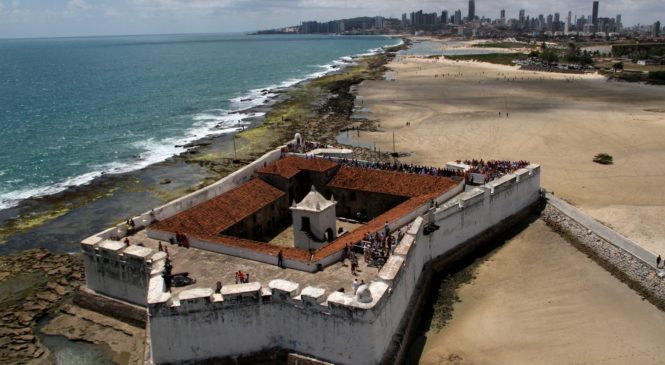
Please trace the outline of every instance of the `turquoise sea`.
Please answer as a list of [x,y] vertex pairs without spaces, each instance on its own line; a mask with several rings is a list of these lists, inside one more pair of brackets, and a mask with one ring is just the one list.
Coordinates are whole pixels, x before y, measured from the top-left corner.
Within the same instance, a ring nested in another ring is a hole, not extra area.
[[184,151],[182,145],[208,135],[235,131],[251,113],[241,111],[267,102],[275,96],[275,92],[305,79],[321,75],[353,61],[354,56],[374,52],[384,46],[398,44],[400,40],[382,37],[353,37],[293,35],[255,36],[236,34],[201,34],[44,39],[0,40],[0,128],[3,137],[0,146],[0,210],[16,206],[23,199],[57,193],[72,186],[83,185],[104,174],[116,174],[140,169]]

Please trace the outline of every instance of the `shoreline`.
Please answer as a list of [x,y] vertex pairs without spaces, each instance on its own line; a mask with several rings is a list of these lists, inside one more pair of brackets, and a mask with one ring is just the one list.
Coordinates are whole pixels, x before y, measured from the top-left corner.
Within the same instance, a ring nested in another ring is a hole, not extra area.
[[[149,149],[136,156],[133,160],[121,161],[113,161],[101,164],[97,170],[87,171],[50,185],[46,185],[23,190],[16,190],[11,192],[17,198],[9,198],[0,205],[0,212],[19,206],[23,201],[50,197],[71,189],[87,185],[98,179],[109,175],[116,176],[134,172],[166,161],[172,158],[187,154],[193,148],[200,146],[205,141],[218,136],[236,133],[255,126],[260,123],[264,115],[275,105],[284,101],[284,96],[305,84],[314,80],[343,71],[347,67],[356,65],[358,61],[365,57],[382,53],[384,49],[401,46],[403,42],[393,46],[388,45],[380,48],[367,50],[367,52],[343,56],[333,60],[326,64],[316,66],[324,70],[311,73],[299,78],[291,78],[275,84],[248,90],[239,96],[226,100],[232,104],[230,109],[215,109],[203,110],[194,115],[193,122],[199,121],[197,115],[219,110],[223,114],[215,116],[219,118],[238,116],[237,120],[228,121],[216,120],[212,123],[195,127],[195,122],[187,129],[183,130],[182,135],[176,138],[168,138],[159,142],[181,150],[169,155],[160,155],[146,161],[146,156],[151,156],[154,151]],[[22,198],[23,193],[31,194]],[[391,39],[396,39],[396,37],[385,37]]]
[[[92,183],[51,196],[25,202],[32,209],[54,210],[58,216],[38,227],[28,227],[27,231],[13,235],[9,239],[19,239],[4,245],[0,244],[0,258],[28,265],[38,257],[49,256],[66,258],[56,273],[72,273],[79,283],[84,281],[83,269],[70,263],[80,263],[81,254],[65,254],[61,252],[78,252],[81,239],[134,213],[140,213],[216,181],[250,162],[282,139],[290,139],[305,123],[312,122],[307,132],[311,135],[319,134],[322,140],[334,139],[337,128],[352,124],[351,115],[355,98],[350,88],[368,78],[382,77],[385,65],[397,50],[393,47],[380,54],[360,57],[358,64],[328,75],[301,83],[284,94],[266,114],[266,120],[253,120],[253,127],[235,135],[228,134],[203,138],[187,152],[140,170],[120,175],[103,176]],[[140,349],[145,333],[143,329],[132,329],[134,340],[128,341],[127,331],[114,331],[125,326],[116,320],[78,308],[72,301],[71,291],[54,293],[49,299],[49,304],[39,308],[39,313],[22,318],[21,322],[13,325],[12,336],[29,336],[24,339],[31,343],[25,351],[22,338],[11,339],[12,345],[19,343],[11,356],[38,358],[47,362],[52,356],[40,336],[68,333],[69,340],[86,342],[92,348],[108,346],[119,351],[112,354],[114,358],[127,356],[126,348]],[[33,283],[21,276],[22,271],[6,265],[0,273],[0,284],[26,286],[25,290],[12,297],[17,303],[33,303],[41,294],[42,282]],[[301,99],[301,94],[314,92],[314,99],[318,101],[317,106],[298,110],[309,110],[313,115],[300,123],[276,123],[275,119],[281,120],[282,113],[288,113],[295,105],[309,99]],[[234,157],[232,139],[236,139],[238,150],[238,161]],[[46,325],[38,320],[46,315],[53,317]],[[179,177],[167,183],[174,176]]]
[[[52,251],[61,252],[77,251],[74,249],[59,249],[57,244],[48,242],[46,226],[58,227],[57,221],[91,207],[97,211],[115,195],[140,195],[141,204],[121,215],[122,208],[115,206],[128,204],[122,202],[110,203],[113,207],[106,215],[116,218],[95,217],[97,224],[87,230],[88,233],[102,227],[120,222],[127,216],[145,211],[158,204],[169,201],[210,184],[242,166],[291,135],[279,130],[284,123],[274,123],[275,115],[281,106],[293,104],[293,99],[312,83],[323,90],[330,83],[344,79],[349,70],[355,70],[354,78],[375,72],[374,67],[381,68],[387,61],[377,66],[367,60],[381,58],[405,46],[406,39],[401,38],[399,45],[383,47],[380,52],[346,56],[329,64],[329,69],[317,77],[300,80],[294,84],[275,90],[261,89],[273,94],[269,102],[234,111],[228,114],[252,114],[260,117],[249,117],[247,126],[235,132],[208,135],[180,146],[186,149],[181,153],[139,169],[119,174],[104,174],[83,185],[72,186],[52,195],[29,198],[22,201],[17,206],[0,211],[0,255],[32,248],[44,247]],[[332,92],[319,92],[317,104],[329,105]],[[86,233],[82,231],[69,240],[72,248]],[[233,149],[233,138],[237,146],[237,160]],[[315,109],[304,104],[300,109]],[[287,129],[292,128],[294,123],[288,123]],[[24,248],[21,242],[30,243]],[[350,60],[342,65],[342,59]],[[339,62],[338,67],[333,67],[335,62]],[[258,90],[249,90],[248,95]],[[120,200],[130,199],[121,196]]]

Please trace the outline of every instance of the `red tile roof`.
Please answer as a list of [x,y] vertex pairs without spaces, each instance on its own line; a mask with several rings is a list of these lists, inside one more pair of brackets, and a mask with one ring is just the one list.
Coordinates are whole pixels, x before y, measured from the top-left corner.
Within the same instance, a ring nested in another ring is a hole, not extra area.
[[310,256],[309,251],[295,248],[282,247],[262,242],[254,241],[226,235],[216,235],[194,234],[189,237],[197,238],[207,242],[243,249],[267,255],[276,256],[280,250],[282,251],[284,258],[305,262],[310,262]]
[[279,251],[281,250],[285,259],[289,259],[307,263],[314,263],[343,250],[346,245],[353,245],[361,240],[368,231],[374,233],[382,230],[386,221],[393,222],[417,209],[443,192],[438,192],[417,197],[412,198],[374,219],[366,224],[334,241],[330,244],[314,252],[312,257],[307,250],[281,247],[269,244],[231,236],[200,233],[187,233],[192,237],[208,242],[238,248],[276,257]]
[[[328,185],[330,187],[408,197],[409,199],[357,229],[339,238],[327,246],[315,251],[313,258],[307,251],[294,248],[285,248],[255,241],[219,234],[249,216],[258,210],[282,197],[286,194],[257,178],[213,199],[196,206],[175,216],[153,225],[155,229],[171,232],[178,231],[208,242],[239,248],[274,256],[281,250],[285,258],[305,262],[316,262],[341,251],[347,244],[351,245],[360,241],[367,232],[376,232],[382,230],[385,222],[394,222],[405,215],[412,212],[436,197],[455,187],[458,183],[451,179],[447,178],[342,166]],[[259,170],[259,173],[275,174],[287,178],[293,177],[301,171],[311,171],[324,172],[339,165],[326,159],[306,159],[293,156],[288,156]]]
[[419,196],[441,190],[444,191],[449,189],[457,184],[454,180],[447,178],[428,175],[421,175],[379,170],[342,166],[329,183],[328,187],[367,192],[407,197],[412,197]]
[[273,187],[260,179],[253,179],[248,182],[215,198],[200,204],[163,221],[154,224],[153,228],[174,233],[178,232],[192,234],[217,235],[253,214],[257,211],[286,195],[280,190]]
[[259,173],[278,175],[284,178],[289,179],[297,174],[301,171],[325,172],[337,166],[337,163],[325,159],[315,158],[304,158],[293,156],[287,156],[256,171]]

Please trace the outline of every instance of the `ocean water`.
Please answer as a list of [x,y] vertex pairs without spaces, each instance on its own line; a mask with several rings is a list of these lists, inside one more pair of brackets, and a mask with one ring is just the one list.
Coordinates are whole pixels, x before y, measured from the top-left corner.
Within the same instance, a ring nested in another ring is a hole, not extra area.
[[336,67],[353,61],[354,56],[375,52],[382,47],[397,44],[399,40],[382,37],[294,36],[254,36],[235,34],[206,34],[12,40],[0,40],[0,127],[2,138],[0,145],[0,210],[15,206],[23,199],[57,193],[71,186],[86,184],[102,174],[128,172],[159,162],[184,151],[182,145],[208,135],[231,132],[240,128],[243,118],[254,116],[243,110],[263,104],[275,96],[274,92],[303,80],[330,72]]

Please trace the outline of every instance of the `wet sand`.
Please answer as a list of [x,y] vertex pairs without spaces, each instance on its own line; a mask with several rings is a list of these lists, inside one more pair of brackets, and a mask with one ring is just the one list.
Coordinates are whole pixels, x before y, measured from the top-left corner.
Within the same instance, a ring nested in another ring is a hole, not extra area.
[[[661,221],[665,214],[665,175],[663,171],[665,151],[665,87],[607,81],[601,76],[523,72],[514,67],[482,63],[402,57],[387,65],[394,71],[395,81],[366,81],[359,87],[357,104],[370,109],[369,117],[380,122],[381,132],[361,132],[360,141],[374,144],[383,151],[393,151],[393,130],[397,151],[412,153],[403,162],[440,166],[451,160],[476,158],[491,159],[524,159],[542,164],[542,185],[653,252],[665,254],[665,226]],[[605,152],[614,156],[614,165],[604,166],[591,162],[594,155]]]
[[547,227],[541,220],[537,220],[526,229],[471,269],[474,279],[456,290],[461,302],[454,304],[453,317],[442,330],[432,329],[426,334],[427,340],[419,362],[424,365],[447,364],[665,364],[665,313],[645,301],[626,285],[617,280]]

